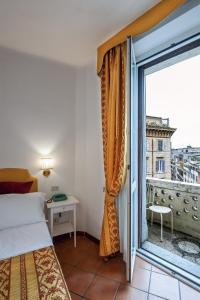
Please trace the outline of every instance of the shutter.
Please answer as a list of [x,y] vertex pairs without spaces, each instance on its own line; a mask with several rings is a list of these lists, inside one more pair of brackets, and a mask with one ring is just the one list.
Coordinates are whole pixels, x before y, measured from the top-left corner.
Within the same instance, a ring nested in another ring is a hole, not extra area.
[[163,159],[162,164],[163,162],[162,171],[165,172],[165,160],[164,161]]
[[156,172],[159,172],[159,160],[157,160],[156,163]]

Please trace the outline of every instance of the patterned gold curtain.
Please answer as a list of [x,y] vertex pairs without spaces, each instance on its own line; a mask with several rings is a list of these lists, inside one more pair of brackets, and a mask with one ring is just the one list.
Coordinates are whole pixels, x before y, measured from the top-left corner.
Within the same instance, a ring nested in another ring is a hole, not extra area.
[[127,55],[126,46],[126,42],[113,48],[106,53],[100,75],[101,81],[101,95],[102,117],[103,144],[105,179],[105,196],[104,213],[100,245],[100,256],[108,256],[119,251],[120,247],[119,240],[119,235],[118,220],[115,200],[121,188],[124,178],[126,165],[125,164],[125,136],[126,114],[126,61]]

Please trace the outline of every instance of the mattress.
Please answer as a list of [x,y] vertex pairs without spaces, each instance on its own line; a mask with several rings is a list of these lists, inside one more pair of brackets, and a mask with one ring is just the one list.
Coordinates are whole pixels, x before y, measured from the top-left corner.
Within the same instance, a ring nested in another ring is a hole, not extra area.
[[49,231],[45,222],[37,223],[26,225],[0,230],[0,260],[26,253],[38,249],[47,247],[52,245],[52,240],[50,236]]

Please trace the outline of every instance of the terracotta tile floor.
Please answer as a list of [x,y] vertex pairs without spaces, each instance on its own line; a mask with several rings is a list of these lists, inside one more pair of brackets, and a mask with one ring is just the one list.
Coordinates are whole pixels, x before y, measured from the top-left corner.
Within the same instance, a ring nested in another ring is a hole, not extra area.
[[68,239],[64,237],[57,239],[54,244],[57,255],[59,260],[69,289],[71,294],[72,300],[79,300],[83,299],[94,300],[158,300],[166,299],[173,300],[200,300],[200,293],[175,279],[164,272],[138,257],[136,259],[135,268],[133,276],[133,280],[131,284],[127,283],[125,277],[125,264],[120,255],[112,259],[108,262],[104,262],[98,255],[98,245],[92,241],[83,236],[78,236],[77,241],[77,248],[73,248],[73,239]]

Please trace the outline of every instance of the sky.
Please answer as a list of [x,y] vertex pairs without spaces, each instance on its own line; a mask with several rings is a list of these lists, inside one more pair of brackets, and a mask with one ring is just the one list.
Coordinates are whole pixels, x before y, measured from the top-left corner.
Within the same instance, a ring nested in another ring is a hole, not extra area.
[[186,147],[188,145],[195,147],[200,147],[200,55],[198,55],[146,76],[146,114],[149,115],[165,118],[169,118],[170,127],[178,128],[171,138],[172,144],[172,148]]

